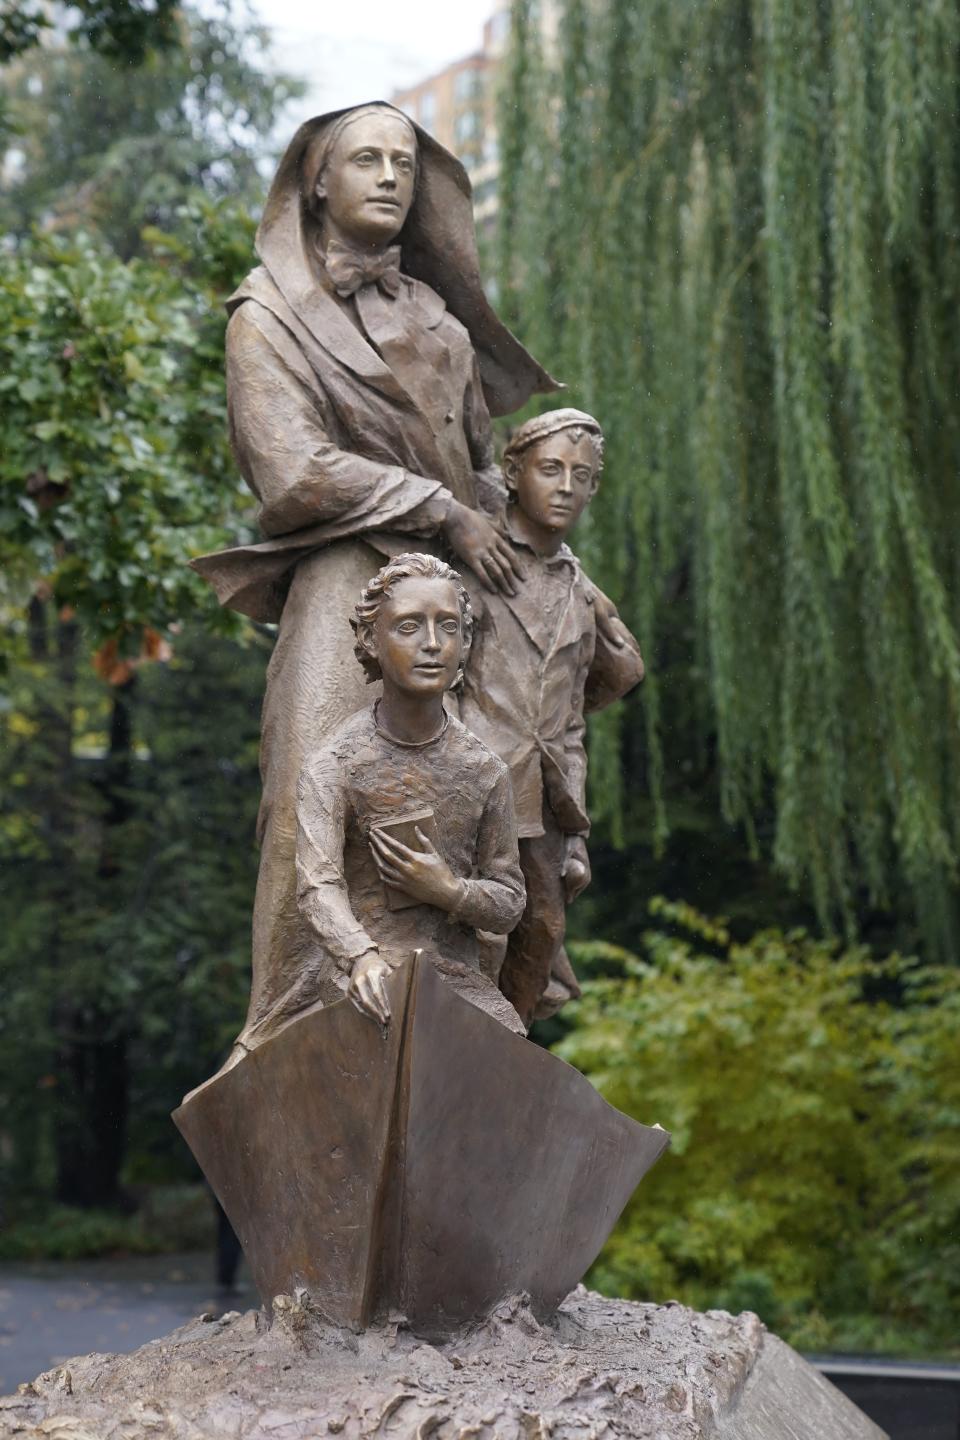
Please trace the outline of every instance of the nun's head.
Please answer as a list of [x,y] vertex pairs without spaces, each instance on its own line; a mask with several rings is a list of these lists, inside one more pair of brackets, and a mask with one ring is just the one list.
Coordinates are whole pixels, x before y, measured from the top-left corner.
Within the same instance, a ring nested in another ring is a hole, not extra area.
[[341,115],[328,129],[315,137],[304,158],[303,185],[312,210],[322,221],[326,241],[333,238],[349,245],[380,248],[396,239],[405,222],[415,195],[418,155],[415,129],[398,110],[382,105],[364,105]]

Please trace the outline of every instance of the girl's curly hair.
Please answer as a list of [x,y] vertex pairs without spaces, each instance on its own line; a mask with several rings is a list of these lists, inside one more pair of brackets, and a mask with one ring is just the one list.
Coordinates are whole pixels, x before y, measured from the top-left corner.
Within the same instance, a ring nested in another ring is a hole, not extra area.
[[[405,553],[394,556],[364,587],[350,623],[357,638],[354,651],[365,672],[367,683],[372,683],[382,677],[380,665],[364,646],[363,637],[369,634],[377,619],[384,599],[390,595],[392,588],[404,579],[417,577],[452,582],[457,592],[460,610],[463,645],[462,663],[466,661],[472,636],[473,616],[468,595],[458,572],[434,556],[422,553]],[[452,688],[457,688],[463,680],[462,666]]]

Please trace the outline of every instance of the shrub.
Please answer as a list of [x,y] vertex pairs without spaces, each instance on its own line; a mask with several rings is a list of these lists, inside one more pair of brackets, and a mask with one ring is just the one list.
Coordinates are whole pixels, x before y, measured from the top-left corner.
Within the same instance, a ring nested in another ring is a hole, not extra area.
[[136,1213],[121,1213],[115,1210],[85,1209],[56,1204],[34,1207],[31,1212],[13,1216],[0,1231],[0,1261],[51,1260],[75,1261],[95,1257],[178,1253],[182,1251],[214,1250],[216,1235],[215,1210],[209,1190],[201,1184],[184,1184],[153,1187],[140,1193]]
[[960,1330],[960,1068],[956,1036],[960,1019],[960,973],[813,938],[805,932],[762,931],[745,944],[733,943],[722,924],[685,907],[657,901],[651,907],[658,926],[644,934],[639,956],[604,946],[570,947],[583,969],[603,972],[587,982],[569,1033],[554,1049],[584,1072],[611,1103],[645,1123],[658,1121],[673,1133],[672,1148],[642,1184],[594,1269],[591,1280],[608,1293],[661,1300],[674,1296],[697,1307],[752,1308],[789,1338],[806,1345],[851,1343],[949,1349]]

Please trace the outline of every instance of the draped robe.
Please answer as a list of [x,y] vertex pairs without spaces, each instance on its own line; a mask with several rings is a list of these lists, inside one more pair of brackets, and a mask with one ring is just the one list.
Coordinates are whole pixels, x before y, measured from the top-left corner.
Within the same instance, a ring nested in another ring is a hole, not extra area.
[[[292,305],[264,268],[253,273],[234,297],[226,336],[231,443],[241,471],[260,502],[259,521],[268,541],[203,558],[194,565],[213,583],[222,601],[261,620],[281,622],[267,677],[261,736],[262,801],[258,825],[261,859],[254,913],[252,993],[241,1042],[252,1047],[290,1018],[299,974],[320,969],[316,938],[296,910],[296,785],[304,759],[372,696],[354,652],[349,620],[359,593],[387,556],[404,549],[431,550],[452,498],[471,507],[499,502],[501,481],[492,456],[489,416],[470,336],[430,286],[405,276],[395,300],[369,284],[356,294],[354,315],[312,276]],[[340,998],[333,973],[319,998]]]
[[[295,805],[298,777],[306,755],[323,745],[344,719],[373,698],[355,658],[349,620],[362,587],[391,553],[442,548],[438,536],[453,499],[495,513],[503,500],[502,479],[492,460],[488,405],[498,416],[519,408],[533,395],[559,386],[502,324],[482,292],[469,178],[460,162],[412,120],[418,152],[416,192],[401,234],[402,282],[395,298],[366,283],[348,300],[336,295],[320,258],[321,225],[312,201],[325,143],[347,111],[313,117],[298,129],[279,163],[256,236],[262,262],[228,303],[227,370],[231,442],[241,472],[260,502],[259,519],[265,542],[199,558],[193,566],[213,584],[222,603],[262,621],[280,622],[263,707],[261,751],[263,794],[258,827],[261,859],[254,913],[252,994],[241,1043],[255,1046],[293,1015],[297,975],[323,972],[313,951],[317,942],[296,912]],[[331,983],[320,999],[340,998]]]

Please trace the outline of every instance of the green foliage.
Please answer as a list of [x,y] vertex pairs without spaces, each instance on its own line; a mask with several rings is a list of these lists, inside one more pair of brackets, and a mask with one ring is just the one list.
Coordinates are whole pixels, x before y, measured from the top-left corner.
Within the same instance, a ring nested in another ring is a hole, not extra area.
[[191,1250],[212,1249],[215,1241],[214,1211],[210,1193],[203,1185],[158,1186],[147,1195],[135,1215],[65,1206],[31,1207],[29,1215],[8,1220],[0,1231],[0,1260],[74,1260],[107,1255],[165,1254]]
[[[183,1093],[216,1066],[240,1025],[247,988],[250,903],[254,884],[258,714],[269,639],[241,628],[186,566],[191,554],[250,536],[251,501],[228,456],[223,360],[224,300],[251,266],[260,140],[295,87],[260,68],[265,36],[207,8],[182,16],[183,48],[150,58],[135,76],[86,49],[41,48],[8,70],[10,111],[20,133],[4,158],[9,178],[0,209],[13,240],[0,257],[0,607],[8,637],[0,696],[0,860],[0,958],[5,984],[0,1051],[0,1170],[9,1190],[103,1208],[121,1200],[121,1187],[194,1172],[168,1118]],[[64,1246],[108,1243],[81,1238],[67,1215]],[[199,616],[206,638],[188,628]]]
[[[73,43],[84,43],[99,53],[130,65],[140,65],[149,52],[173,46],[177,40],[178,0],[72,0],[69,34]],[[38,44],[51,27],[49,7],[18,0],[0,0],[0,65],[7,62]]]
[[[193,1172],[168,1116],[183,1094],[216,1068],[242,1021],[248,987],[250,906],[256,877],[255,822],[259,793],[256,752],[267,642],[243,646],[194,632],[179,634],[171,660],[145,666],[119,690],[99,679],[87,664],[64,665],[72,642],[55,616],[47,618],[48,655],[41,655],[34,618],[31,651],[19,647],[8,676],[0,737],[0,791],[7,801],[0,819],[0,961],[5,997],[0,1018],[0,1178],[6,1191],[46,1194],[53,1190],[63,1133],[86,1140],[88,1165],[104,1164],[94,1147],[104,1127],[122,1132],[105,1138],[120,1165],[129,1133],[125,1179],[151,1182]],[[72,649],[83,656],[83,635],[74,635]],[[130,748],[117,740],[121,720]]]
[[230,15],[186,10],[182,22],[182,45],[151,55],[135,73],[91,52],[44,46],[19,63],[6,78],[7,119],[16,133],[7,140],[9,178],[0,195],[0,227],[17,237],[27,236],[36,222],[74,232],[79,225],[106,241],[124,259],[143,252],[141,232],[148,225],[168,230],[180,228],[179,208],[195,193],[236,203],[262,197],[262,178],[257,165],[283,106],[302,89],[300,83],[273,72],[266,64],[267,34],[261,27],[234,21]]
[[65,1206],[54,1206],[29,1219],[5,1228],[0,1238],[0,1259],[11,1261],[43,1259],[71,1261],[100,1255],[158,1253],[152,1236],[145,1231],[139,1217],[119,1215],[110,1211],[77,1209]]
[[564,2],[557,47],[538,54],[531,4],[517,0],[514,49],[499,122],[507,181],[499,241],[500,283],[522,337],[605,427],[608,449],[603,484],[575,540],[591,573],[616,599],[643,642],[649,665],[643,699],[602,718],[593,733],[594,812],[611,836],[648,830],[663,845],[677,788],[693,784],[815,903],[821,922],[851,931],[871,907],[911,907],[940,954],[954,954],[960,777],[957,547],[952,542],[960,496],[960,423],[949,390],[960,360],[955,314],[960,283],[957,207],[960,10],[954,0],[927,6],[845,0],[801,7],[782,0]]
[[[0,536],[4,564],[0,602],[23,607],[36,587],[78,616],[92,645],[105,641],[137,654],[145,627],[160,631],[197,612],[215,627],[234,629],[205,586],[185,567],[188,556],[246,534],[242,520],[252,501],[234,473],[227,443],[223,366],[224,300],[252,264],[254,224],[248,197],[260,195],[259,145],[297,85],[262,69],[266,38],[261,28],[232,24],[228,6],[221,12],[183,14],[183,46],[152,56],[133,77],[96,53],[43,47],[12,70],[10,110],[19,130],[0,216],[20,244],[0,258]],[[42,217],[45,231],[31,235],[30,226]]]
[[203,327],[210,298],[171,271],[139,261],[125,265],[82,238],[72,242],[48,237],[0,263],[0,534],[7,565],[3,587],[6,601],[23,604],[40,578],[59,604],[74,608],[94,641],[130,631],[138,637],[143,626],[161,628],[197,610],[216,616],[206,586],[187,569],[188,557],[223,540],[223,525],[239,496],[225,440],[225,400],[222,374],[210,367],[209,336]]
[[761,932],[744,945],[732,942],[722,921],[706,919],[687,905],[653,902],[654,922],[637,957],[609,947],[571,947],[571,954],[594,974],[556,1052],[583,1070],[610,1102],[645,1123],[661,1122],[673,1135],[672,1148],[644,1181],[591,1275],[605,1292],[661,1300],[674,1296],[696,1307],[752,1308],[796,1344],[875,1343],[913,1331],[920,1346],[955,1348],[960,1310],[960,1067],[956,1042],[960,1005],[960,977],[955,969],[935,969],[896,956],[879,962],[866,949],[813,940],[804,932]]

